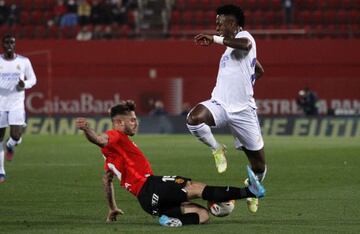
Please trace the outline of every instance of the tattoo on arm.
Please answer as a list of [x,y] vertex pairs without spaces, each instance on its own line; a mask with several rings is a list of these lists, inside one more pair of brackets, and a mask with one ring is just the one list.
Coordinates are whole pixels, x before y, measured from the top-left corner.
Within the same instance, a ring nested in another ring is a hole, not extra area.
[[86,138],[91,142],[99,146],[100,147],[105,147],[108,142],[108,135],[105,134],[99,135],[94,130],[90,128],[85,128],[84,131]]

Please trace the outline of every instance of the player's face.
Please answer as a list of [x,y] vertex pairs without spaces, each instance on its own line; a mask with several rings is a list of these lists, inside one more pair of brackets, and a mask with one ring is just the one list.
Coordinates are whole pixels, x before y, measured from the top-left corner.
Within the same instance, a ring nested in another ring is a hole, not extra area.
[[16,44],[15,39],[14,37],[7,37],[3,39],[3,47],[4,53],[9,54],[13,54],[15,52],[15,48]]
[[134,111],[131,111],[129,114],[123,117],[124,127],[124,128],[123,132],[127,135],[132,136],[136,134],[138,129],[138,121],[136,115]]
[[236,27],[233,17],[224,15],[217,15],[216,20],[216,30],[219,36],[227,37],[231,37],[231,38],[235,36],[235,33]]

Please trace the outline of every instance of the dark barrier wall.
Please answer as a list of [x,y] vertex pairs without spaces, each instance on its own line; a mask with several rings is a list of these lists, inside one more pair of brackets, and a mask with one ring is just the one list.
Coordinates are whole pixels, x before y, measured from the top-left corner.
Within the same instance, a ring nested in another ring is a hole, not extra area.
[[[219,59],[225,47],[217,45],[207,48],[195,46],[192,41],[93,41],[87,42],[65,41],[50,41],[17,41],[17,51],[27,56],[31,59],[39,80],[38,85],[27,94],[28,98],[26,104],[29,114],[96,114],[105,113],[108,107],[120,99],[134,99],[139,103],[139,113],[147,113],[147,102],[149,98],[158,98],[164,100],[166,106],[171,113],[176,114],[179,110],[179,101],[188,102],[192,105],[209,98],[215,81]],[[316,91],[322,100],[322,107],[321,112],[325,113],[327,108],[360,109],[360,40],[257,40],[258,58],[263,64],[265,68],[265,77],[257,82],[255,95],[259,102],[259,113],[264,114],[294,114],[298,111],[293,100],[301,88],[308,86]]]
[[[360,137],[360,117],[338,117],[316,118],[290,117],[265,117],[260,119],[260,123],[262,127],[263,136],[309,136],[332,137]],[[75,118],[69,117],[58,117],[54,118],[44,117],[32,117],[28,119],[28,125],[26,129],[27,134],[76,134],[80,132],[75,126]],[[190,134],[187,129],[185,123],[185,117],[181,116],[168,116],[152,117],[146,116],[140,118],[140,124],[139,133],[183,133]],[[97,117],[95,118],[89,118],[89,122],[92,128],[99,132],[103,132],[111,128],[111,120],[107,117]],[[213,132],[229,134],[229,129],[215,129]]]

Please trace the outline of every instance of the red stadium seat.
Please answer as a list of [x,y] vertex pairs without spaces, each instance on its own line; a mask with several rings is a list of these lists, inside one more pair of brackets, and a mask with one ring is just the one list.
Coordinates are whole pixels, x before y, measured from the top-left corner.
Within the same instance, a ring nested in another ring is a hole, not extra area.
[[50,27],[47,30],[47,37],[51,39],[59,39],[60,33],[59,27],[58,27],[54,25]]
[[324,21],[322,21],[323,16],[322,12],[323,11],[317,10],[312,13],[312,17],[311,22],[315,24],[320,24]]
[[206,20],[209,24],[213,24],[215,27],[216,17],[216,12],[213,10],[209,10],[205,12],[205,16],[203,16],[207,19]]
[[174,24],[178,24],[180,21],[180,12],[177,10],[173,10],[171,13],[171,23]]
[[19,16],[20,20],[20,24],[23,25],[28,24],[30,21],[30,16],[29,12],[25,11],[21,11],[20,15]]
[[337,23],[340,24],[346,24],[348,21],[348,16],[347,11],[343,10],[338,10],[337,13]]
[[186,8],[186,0],[176,0],[175,3],[175,8],[178,9],[182,10]]
[[205,14],[203,10],[198,10],[194,12],[194,19],[196,23],[196,24],[201,25],[206,24],[204,23],[208,23],[206,21]]
[[30,12],[32,10],[33,6],[33,0],[22,0],[22,4],[21,7],[22,11],[25,11]]
[[349,23],[358,23],[359,25],[360,19],[360,11],[358,10],[350,10],[349,12],[348,10]]
[[34,33],[34,26],[32,25],[26,25],[22,27],[21,30],[21,38],[32,39],[33,39]]
[[31,23],[37,25],[44,24],[44,22],[43,11],[32,11],[31,18]]
[[38,25],[40,26],[36,26],[34,33],[34,35],[33,35],[35,39],[45,39],[47,35],[46,31],[46,27],[43,25]]
[[336,22],[336,11],[328,10],[330,11],[325,11],[323,15],[324,15],[323,20],[324,24],[335,24]]
[[190,11],[184,11],[182,14],[182,22],[185,24],[192,24],[194,19],[193,14],[193,12],[189,10]]

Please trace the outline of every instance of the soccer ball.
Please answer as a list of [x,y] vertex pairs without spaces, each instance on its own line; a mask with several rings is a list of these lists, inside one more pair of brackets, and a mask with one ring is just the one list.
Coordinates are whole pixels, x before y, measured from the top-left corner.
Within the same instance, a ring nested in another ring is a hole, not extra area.
[[223,202],[208,202],[208,208],[211,214],[217,217],[224,217],[228,215],[234,210],[235,206],[235,200],[229,200],[231,201]]

